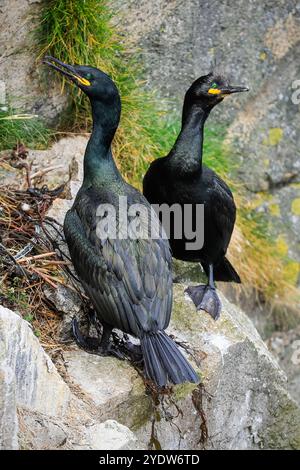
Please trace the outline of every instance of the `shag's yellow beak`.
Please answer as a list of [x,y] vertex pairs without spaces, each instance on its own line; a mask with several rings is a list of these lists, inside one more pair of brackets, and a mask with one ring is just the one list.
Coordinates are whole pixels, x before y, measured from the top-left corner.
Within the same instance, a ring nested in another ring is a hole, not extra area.
[[208,91],[209,94],[216,95],[221,94],[221,90],[217,88],[210,88]]
[[86,79],[75,74],[73,74],[73,77],[81,84],[85,86],[91,86],[91,83]]
[[209,94],[214,95],[227,95],[240,92],[244,92],[249,91],[249,88],[247,87],[235,86],[225,86],[227,87],[217,88],[210,88],[208,91]]

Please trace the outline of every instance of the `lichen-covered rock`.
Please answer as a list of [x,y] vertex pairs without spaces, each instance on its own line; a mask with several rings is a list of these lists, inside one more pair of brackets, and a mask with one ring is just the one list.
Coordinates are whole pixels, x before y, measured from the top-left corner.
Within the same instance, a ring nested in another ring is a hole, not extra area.
[[[178,284],[174,286],[175,296],[173,316],[169,331],[182,347],[202,376],[202,385],[189,384],[173,387],[172,393],[165,393],[160,399],[145,392],[145,385],[139,373],[130,363],[113,358],[90,355],[74,347],[64,352],[58,365],[63,378],[60,377],[53,364],[42,349],[27,323],[14,313],[3,307],[0,311],[0,330],[1,342],[0,379],[3,384],[0,394],[0,428],[4,430],[1,439],[1,448],[24,448],[105,449],[130,449],[151,447],[167,449],[201,449],[205,448],[226,449],[296,449],[300,448],[300,408],[287,392],[285,376],[246,315],[231,304],[222,295],[223,309],[220,321],[214,322],[205,312],[196,312],[193,304],[184,294],[184,285]],[[18,407],[18,421],[15,415]]]
[[[152,433],[153,442],[165,449],[185,449],[202,448],[235,449],[278,448],[287,449],[300,448],[300,409],[286,391],[286,378],[250,321],[246,315],[231,304],[222,295],[223,309],[221,319],[215,323],[205,312],[196,312],[192,303],[184,294],[184,286],[177,284],[175,288],[175,299],[172,322],[169,331],[181,343],[186,345],[194,357],[203,379],[203,387],[196,387],[190,384],[174,387],[172,399],[165,397],[164,404],[154,410],[150,397],[146,396],[142,380],[131,365],[116,359],[93,356],[78,350],[64,353],[67,373],[74,384],[84,391],[92,402],[101,419],[115,419],[136,432],[143,446],[147,448]],[[156,418],[153,437],[152,419]]]

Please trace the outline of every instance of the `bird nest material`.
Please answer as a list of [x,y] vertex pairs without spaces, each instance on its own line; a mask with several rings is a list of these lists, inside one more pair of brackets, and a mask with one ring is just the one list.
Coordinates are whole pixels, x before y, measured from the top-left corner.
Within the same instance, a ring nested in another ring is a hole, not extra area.
[[17,311],[31,324],[43,347],[49,352],[61,347],[58,341],[57,332],[61,318],[54,305],[50,304],[44,292],[45,285],[57,288],[59,284],[65,285],[72,289],[76,289],[76,284],[70,287],[69,260],[58,250],[54,250],[55,245],[51,237],[50,227],[54,230],[58,230],[53,221],[45,216],[55,198],[59,195],[63,188],[61,187],[51,191],[46,186],[40,189],[30,188],[26,190],[21,190],[5,186],[0,189],[0,300],[3,305]]

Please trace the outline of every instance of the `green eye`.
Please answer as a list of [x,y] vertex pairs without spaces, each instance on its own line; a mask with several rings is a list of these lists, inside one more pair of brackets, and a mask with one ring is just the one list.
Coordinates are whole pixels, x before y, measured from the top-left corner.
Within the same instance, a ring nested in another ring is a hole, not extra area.
[[218,86],[214,81],[211,85],[211,88],[215,88],[214,89],[218,87]]
[[92,74],[88,73],[86,75],[86,79],[90,80],[91,78],[92,80]]

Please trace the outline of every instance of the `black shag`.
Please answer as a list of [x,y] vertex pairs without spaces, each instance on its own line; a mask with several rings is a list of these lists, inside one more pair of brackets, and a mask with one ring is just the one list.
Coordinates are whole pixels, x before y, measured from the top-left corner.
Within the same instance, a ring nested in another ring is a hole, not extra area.
[[[169,323],[172,306],[172,294],[171,255],[168,241],[160,237],[151,240],[149,220],[152,216],[152,224],[156,225],[156,234],[160,229],[160,224],[150,205],[142,194],[123,180],[112,157],[111,144],[120,120],[121,103],[117,87],[108,75],[94,67],[68,65],[52,57],[46,57],[44,62],[66,76],[80,88],[90,99],[93,119],[93,130],[84,155],[84,179],[73,205],[66,215],[64,223],[64,232],[74,267],[95,309],[96,315],[103,327],[102,337],[96,353],[105,355],[110,354],[119,355],[110,341],[112,330],[116,328],[140,339],[146,377],[152,380],[160,387],[165,386],[169,381],[175,384],[186,382],[198,382],[198,376],[179,350],[174,342],[164,331]],[[121,214],[119,207],[120,197],[127,198],[128,207],[137,204],[146,210],[146,215],[141,216],[139,220],[141,228],[146,230],[146,236],[139,238],[127,238],[122,235],[123,225],[132,222],[128,212]],[[104,213],[98,214],[99,207],[116,210],[116,234],[109,232],[105,238],[97,229],[99,221],[103,219]],[[75,323],[74,333],[79,344],[90,349],[91,343],[81,335]]]
[[186,204],[191,204],[195,215],[195,204],[204,204],[204,243],[201,249],[193,250],[186,248],[186,243],[191,241],[184,236],[178,240],[174,234],[174,225],[170,232],[170,242],[173,256],[177,259],[194,262],[200,262],[209,279],[207,285],[193,286],[188,287],[187,291],[197,308],[205,310],[216,320],[220,315],[221,309],[221,303],[215,289],[215,281],[241,282],[238,274],[225,256],[233,230],[236,216],[236,208],[232,193],[224,181],[212,170],[202,163],[203,140],[204,124],[214,106],[218,104],[228,95],[233,93],[247,91],[249,88],[232,86],[222,77],[211,73],[197,79],[191,86],[186,93],[183,106],[181,131],[171,151],[166,157],[155,160],[150,166],[144,178],[143,187],[143,193],[151,204],[179,204],[182,208]]

